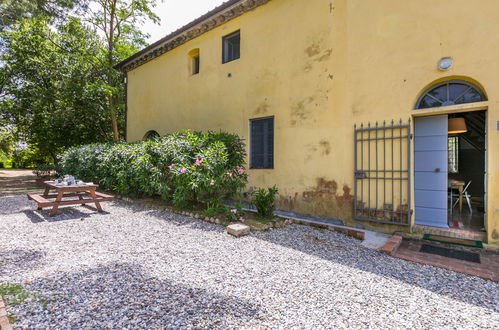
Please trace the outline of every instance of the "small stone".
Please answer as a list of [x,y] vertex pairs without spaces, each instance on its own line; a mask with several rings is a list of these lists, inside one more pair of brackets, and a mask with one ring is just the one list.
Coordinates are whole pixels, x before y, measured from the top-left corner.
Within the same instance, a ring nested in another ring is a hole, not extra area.
[[232,224],[227,227],[227,233],[232,235],[236,237],[240,237],[246,235],[250,233],[250,227],[246,225],[242,224]]

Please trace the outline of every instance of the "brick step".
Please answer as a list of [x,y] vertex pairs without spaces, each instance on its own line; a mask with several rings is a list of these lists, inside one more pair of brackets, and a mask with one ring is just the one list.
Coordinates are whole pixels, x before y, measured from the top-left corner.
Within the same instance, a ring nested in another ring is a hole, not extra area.
[[436,235],[453,237],[457,238],[475,240],[484,241],[486,237],[486,232],[481,232],[462,229],[452,228],[438,228],[426,226],[414,225],[413,230],[414,233],[419,233],[422,235],[426,233]]

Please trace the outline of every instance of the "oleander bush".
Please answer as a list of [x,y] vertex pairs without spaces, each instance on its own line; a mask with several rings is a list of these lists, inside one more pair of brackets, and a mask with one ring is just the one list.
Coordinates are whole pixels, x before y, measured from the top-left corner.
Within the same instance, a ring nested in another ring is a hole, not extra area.
[[198,203],[204,204],[208,208],[216,208],[221,206],[224,198],[236,196],[247,183],[247,175],[244,170],[245,146],[242,140],[236,135],[223,132],[212,132],[204,133],[184,131],[138,143],[114,143],[94,144],[70,148],[60,157],[61,169],[62,174],[70,174],[84,181],[98,182],[103,188],[125,195],[142,196],[160,195],[165,199],[172,201],[177,207],[186,207]]

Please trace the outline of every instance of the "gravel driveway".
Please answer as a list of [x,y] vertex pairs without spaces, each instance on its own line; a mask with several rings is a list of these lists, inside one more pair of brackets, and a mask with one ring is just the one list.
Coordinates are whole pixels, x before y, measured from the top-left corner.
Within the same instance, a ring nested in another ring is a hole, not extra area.
[[295,225],[276,231],[254,234],[237,240],[226,234],[223,227],[165,212],[139,207],[119,201],[103,205],[108,214],[99,214],[89,207],[60,208],[58,217],[48,218],[49,210],[39,211],[23,196],[0,197],[0,282],[22,283],[32,296],[21,305],[8,307],[8,311],[20,318],[15,327],[68,328],[258,328],[367,328],[499,328],[499,284],[434,267],[406,262],[363,247],[357,240],[332,232]]

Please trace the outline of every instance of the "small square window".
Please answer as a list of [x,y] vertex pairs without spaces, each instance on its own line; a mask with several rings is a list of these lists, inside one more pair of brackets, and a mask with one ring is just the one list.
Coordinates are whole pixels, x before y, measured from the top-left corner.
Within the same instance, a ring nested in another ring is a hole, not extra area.
[[274,169],[274,117],[266,118],[256,119],[250,120],[250,168],[255,169]]
[[223,63],[225,63],[233,61],[240,58],[240,31],[238,31],[224,37],[223,40]]

